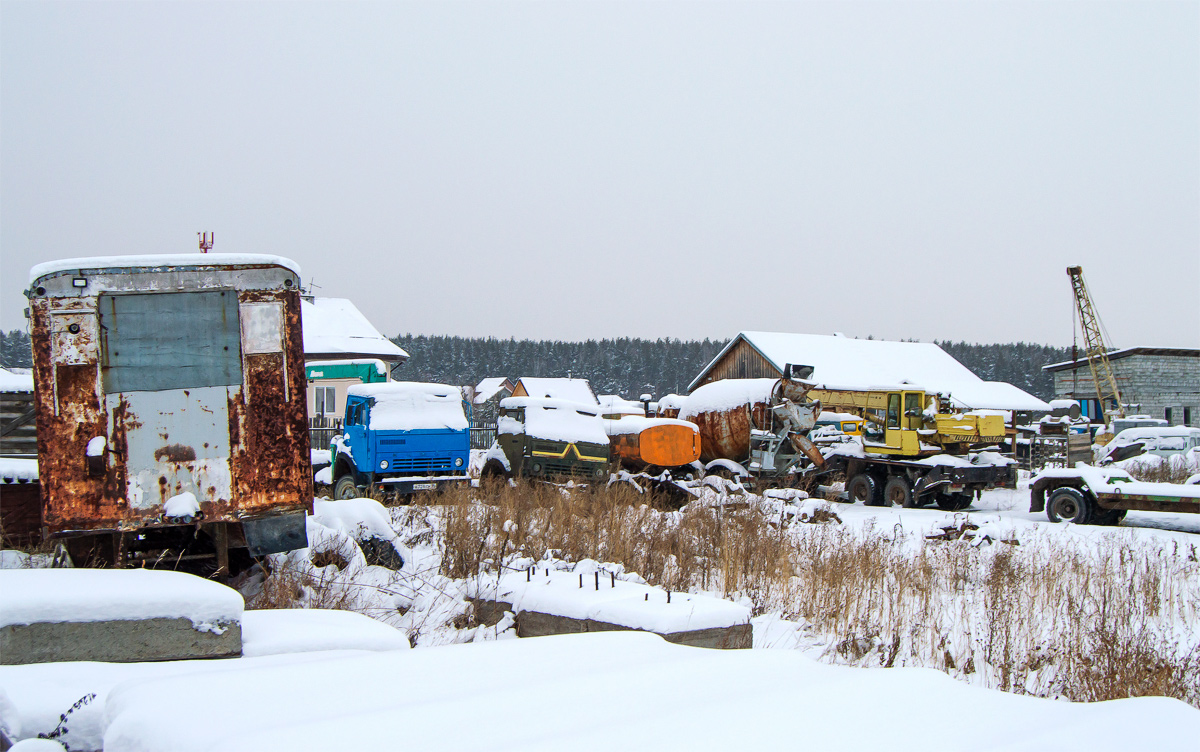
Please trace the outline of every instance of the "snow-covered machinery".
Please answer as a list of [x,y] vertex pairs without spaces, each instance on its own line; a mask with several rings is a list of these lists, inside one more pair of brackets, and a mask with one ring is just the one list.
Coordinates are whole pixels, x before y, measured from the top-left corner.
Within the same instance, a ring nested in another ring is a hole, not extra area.
[[599,406],[552,398],[510,397],[500,401],[500,413],[497,424],[497,440],[489,450],[482,471],[483,477],[582,477],[596,480],[607,477],[609,472],[610,448]]
[[[977,491],[1016,484],[1015,463],[994,451],[970,451],[1000,443],[1006,436],[1001,415],[938,413],[938,399],[910,386],[866,390],[832,389],[797,378],[776,379],[735,379],[713,382],[697,388],[685,403],[679,417],[699,425],[706,470],[739,472],[759,483],[793,482],[800,477],[844,473],[850,499],[872,505],[914,506],[932,502],[945,509],[964,509]],[[865,419],[863,438],[819,449],[806,437],[823,408],[851,413]]]
[[[291,261],[270,255],[193,254],[73,259],[38,265],[31,270],[29,296],[35,382],[43,530],[50,536],[65,539],[74,559],[143,567],[215,558],[215,571],[227,573],[248,558],[307,546],[305,518],[313,499],[305,387],[299,270]],[[230,550],[241,552],[231,564]]]

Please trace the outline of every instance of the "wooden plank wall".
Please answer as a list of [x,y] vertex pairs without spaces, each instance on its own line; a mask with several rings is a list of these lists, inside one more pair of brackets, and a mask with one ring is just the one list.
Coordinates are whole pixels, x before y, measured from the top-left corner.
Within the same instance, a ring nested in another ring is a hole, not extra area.
[[720,359],[697,386],[724,379],[743,378],[779,378],[783,375],[744,340],[741,340]]

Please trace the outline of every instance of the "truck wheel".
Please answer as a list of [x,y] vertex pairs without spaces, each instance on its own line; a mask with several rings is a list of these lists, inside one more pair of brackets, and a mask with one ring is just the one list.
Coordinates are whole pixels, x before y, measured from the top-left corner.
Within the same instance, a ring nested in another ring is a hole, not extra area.
[[347,474],[340,477],[336,482],[334,489],[334,498],[340,500],[358,498],[360,494],[352,475]]
[[481,471],[481,478],[487,480],[504,480],[508,478],[508,473],[505,469],[502,463],[496,460],[489,460],[484,466]]
[[1077,524],[1090,524],[1092,520],[1092,513],[1094,506],[1089,498],[1079,489],[1067,486],[1055,489],[1050,495],[1046,503],[1046,511],[1048,519],[1052,522],[1071,522]]
[[912,489],[907,479],[902,476],[890,476],[884,486],[883,495],[885,505],[896,507],[908,508],[913,506]]
[[965,493],[951,493],[937,492],[935,495],[935,502],[939,509],[952,512],[963,510],[970,506],[972,499],[972,495]]
[[881,502],[879,485],[876,478],[866,473],[859,473],[850,480],[846,487],[847,493],[851,503],[862,503],[868,506],[880,506]]

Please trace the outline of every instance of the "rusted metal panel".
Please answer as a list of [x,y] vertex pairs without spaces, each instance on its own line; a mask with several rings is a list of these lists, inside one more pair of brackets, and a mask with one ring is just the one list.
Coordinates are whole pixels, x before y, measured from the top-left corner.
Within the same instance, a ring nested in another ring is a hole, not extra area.
[[637,433],[617,434],[610,437],[613,455],[626,465],[638,469],[650,466],[662,468],[680,467],[695,461],[700,458],[700,438],[697,430],[687,425],[664,424],[649,426]]
[[[125,529],[170,524],[163,516],[163,502],[185,490],[197,496],[205,523],[225,522],[311,508],[312,495],[298,276],[286,266],[268,263],[176,265],[165,263],[77,269],[44,274],[30,288],[43,523],[49,533]],[[190,375],[156,374],[148,369],[173,365],[167,344],[184,349],[199,336],[212,354],[197,362],[194,349],[179,358]],[[143,320],[121,337],[122,311],[139,312]],[[105,390],[105,370],[117,367],[133,370]],[[185,311],[222,296],[230,296],[193,319]],[[162,308],[164,325],[175,329],[159,334],[146,324]],[[192,308],[175,309],[176,301],[192,300]],[[236,360],[232,365],[220,363],[226,354]],[[196,333],[181,330],[188,325],[201,326]]]
[[765,401],[757,401],[752,404],[745,404],[719,411],[702,412],[696,415],[690,415],[687,419],[698,426],[701,440],[701,460],[706,463],[716,459],[727,459],[742,462],[749,458],[751,430],[767,430],[771,424],[770,405]]

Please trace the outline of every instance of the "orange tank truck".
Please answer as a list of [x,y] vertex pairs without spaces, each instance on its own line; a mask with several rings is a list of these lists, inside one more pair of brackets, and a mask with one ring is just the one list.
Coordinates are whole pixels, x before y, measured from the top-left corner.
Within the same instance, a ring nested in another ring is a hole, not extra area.
[[666,469],[684,467],[699,459],[701,446],[699,430],[695,424],[687,421],[667,418],[649,418],[634,416],[627,416],[620,419],[605,421],[613,458],[629,469],[642,470],[649,468]]

